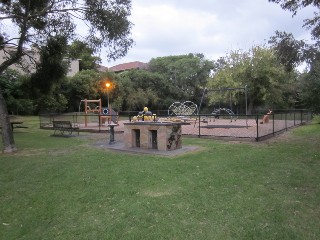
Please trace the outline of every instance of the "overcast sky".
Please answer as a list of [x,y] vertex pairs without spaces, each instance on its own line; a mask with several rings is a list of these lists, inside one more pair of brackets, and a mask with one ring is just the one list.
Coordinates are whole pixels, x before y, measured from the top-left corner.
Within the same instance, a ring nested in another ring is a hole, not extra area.
[[292,33],[296,39],[310,39],[310,32],[303,28],[303,19],[313,16],[314,10],[310,8],[299,11],[295,17],[292,17],[292,13],[281,9],[280,5],[271,3],[267,0],[172,0],[132,0],[132,14],[129,19],[134,25],[132,29],[132,37],[135,42],[134,46],[130,49],[126,56],[116,61],[108,62],[103,52],[101,54],[102,64],[109,67],[122,63],[136,61],[147,62],[153,58],[165,56],[186,54],[191,53],[203,53],[207,59],[214,60],[220,57],[224,56],[232,50],[248,50],[254,45],[261,45],[267,42],[270,36],[274,35],[276,30]]

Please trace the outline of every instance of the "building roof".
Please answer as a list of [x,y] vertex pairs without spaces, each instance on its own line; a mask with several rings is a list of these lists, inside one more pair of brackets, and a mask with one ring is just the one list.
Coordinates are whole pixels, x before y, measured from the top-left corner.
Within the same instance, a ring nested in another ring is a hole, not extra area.
[[119,72],[133,69],[143,69],[147,67],[147,63],[139,62],[140,61],[137,61],[133,62],[125,63],[117,65],[116,65],[108,69],[115,72]]
[[105,72],[108,71],[108,68],[102,65],[98,64],[97,63],[96,68],[97,70],[101,72]]

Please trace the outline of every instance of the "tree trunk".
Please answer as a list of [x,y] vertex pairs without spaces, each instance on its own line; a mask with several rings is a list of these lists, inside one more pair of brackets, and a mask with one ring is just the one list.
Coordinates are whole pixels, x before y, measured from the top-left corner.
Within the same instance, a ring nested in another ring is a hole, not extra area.
[[11,128],[10,120],[7,109],[6,103],[4,98],[2,94],[2,90],[0,88],[0,124],[2,128],[2,132],[3,152],[6,153],[11,153],[17,151],[17,149],[15,146],[13,135],[12,126]]

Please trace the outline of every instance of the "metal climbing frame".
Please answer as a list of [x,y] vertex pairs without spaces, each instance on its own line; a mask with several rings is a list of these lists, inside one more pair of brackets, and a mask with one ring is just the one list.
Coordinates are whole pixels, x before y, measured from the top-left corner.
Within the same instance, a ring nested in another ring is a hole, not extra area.
[[172,104],[170,106],[168,110],[168,116],[170,116],[174,114],[177,116],[180,116],[191,115],[195,113],[197,109],[197,105],[194,103],[190,101],[186,101],[182,103],[180,102],[175,102]]
[[218,117],[221,115],[225,116],[223,115],[226,115],[222,113],[225,112],[230,116],[230,121],[232,122],[233,120],[236,121],[238,117],[234,114],[232,110],[225,108],[218,108],[220,109],[216,109],[211,113],[214,117],[214,120],[217,116]]

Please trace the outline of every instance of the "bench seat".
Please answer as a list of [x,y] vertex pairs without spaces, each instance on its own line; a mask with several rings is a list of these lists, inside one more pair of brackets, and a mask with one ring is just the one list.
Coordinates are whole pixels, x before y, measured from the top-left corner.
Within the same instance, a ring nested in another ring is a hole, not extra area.
[[70,135],[74,132],[77,132],[79,136],[79,127],[75,126],[74,127],[70,121],[53,121],[52,124],[53,122],[54,135],[56,135],[56,133],[60,133],[60,135],[64,135],[66,134]]

